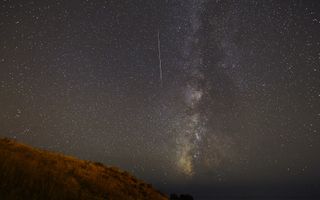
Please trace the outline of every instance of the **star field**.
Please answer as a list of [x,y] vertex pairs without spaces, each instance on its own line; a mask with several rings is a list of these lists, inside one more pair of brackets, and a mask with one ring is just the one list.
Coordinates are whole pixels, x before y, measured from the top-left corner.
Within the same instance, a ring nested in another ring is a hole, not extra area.
[[14,138],[34,146],[73,155],[78,157],[120,167],[168,192],[190,192],[196,194],[217,192],[211,188],[260,185],[264,187],[268,185],[289,187],[292,182],[302,187],[309,186],[315,190],[319,189],[320,113],[320,75],[320,3],[316,1],[260,1],[256,0],[236,1],[184,0],[118,1],[108,0],[102,1],[84,0],[78,1],[46,0],[38,1],[0,0],[0,136]]

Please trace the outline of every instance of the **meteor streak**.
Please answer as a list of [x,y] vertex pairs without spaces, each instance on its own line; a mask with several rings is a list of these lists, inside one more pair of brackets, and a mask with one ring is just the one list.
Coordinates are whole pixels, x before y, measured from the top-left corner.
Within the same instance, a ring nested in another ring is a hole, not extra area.
[[162,88],[163,85],[162,71],[162,67],[161,52],[161,45],[160,36],[160,32],[158,29],[158,36],[157,34],[158,44],[158,52],[159,66],[159,70],[160,82]]

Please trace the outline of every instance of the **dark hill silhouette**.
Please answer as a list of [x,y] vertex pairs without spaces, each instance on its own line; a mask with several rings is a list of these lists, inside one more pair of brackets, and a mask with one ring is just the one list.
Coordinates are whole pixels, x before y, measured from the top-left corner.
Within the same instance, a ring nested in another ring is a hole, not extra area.
[[84,199],[95,200],[167,200],[167,197],[155,189],[149,184],[137,179],[128,173],[117,168],[104,166],[103,164],[78,159],[60,154],[34,148],[14,141],[9,139],[0,139],[0,200],[24,200],[28,199],[39,200],[61,200],[66,199],[71,200],[75,199],[80,200]]

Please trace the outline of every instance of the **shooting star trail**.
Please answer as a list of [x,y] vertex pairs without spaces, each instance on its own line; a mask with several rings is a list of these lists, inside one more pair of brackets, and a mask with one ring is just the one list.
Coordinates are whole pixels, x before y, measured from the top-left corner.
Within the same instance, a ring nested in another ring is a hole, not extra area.
[[161,53],[161,49],[160,32],[158,29],[158,53],[159,65],[159,69],[160,81],[161,87],[163,86],[162,71],[162,66]]

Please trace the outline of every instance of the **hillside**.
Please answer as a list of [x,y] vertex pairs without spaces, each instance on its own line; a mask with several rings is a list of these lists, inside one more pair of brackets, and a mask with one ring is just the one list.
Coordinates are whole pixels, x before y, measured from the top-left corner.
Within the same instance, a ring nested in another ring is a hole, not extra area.
[[42,199],[51,200],[73,199],[82,200],[80,199],[105,200],[164,200],[168,198],[156,190],[149,184],[135,178],[127,172],[119,170],[118,168],[105,166],[99,163],[81,160],[71,157],[34,148],[14,141],[9,139],[0,139],[0,199],[6,200],[7,199],[22,200],[29,199],[38,200]]

